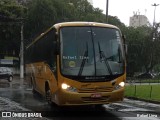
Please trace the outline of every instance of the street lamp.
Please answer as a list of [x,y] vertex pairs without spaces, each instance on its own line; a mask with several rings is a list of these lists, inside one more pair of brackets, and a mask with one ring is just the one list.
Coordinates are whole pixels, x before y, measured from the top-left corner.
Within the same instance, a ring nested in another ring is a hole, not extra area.
[[24,41],[23,34],[23,30],[24,24],[23,26],[23,21],[21,21],[21,40],[20,53],[20,78],[23,79],[24,77]]
[[153,28],[155,25],[155,15],[156,7],[160,5],[155,3],[151,5],[155,7],[154,12],[154,17],[153,24]]
[[[150,68],[153,64],[153,60],[155,59],[153,54],[154,52],[154,46],[155,42],[154,42],[156,38],[156,29],[155,18],[155,14],[156,8],[159,4],[154,3],[154,4],[151,5],[155,7],[154,11],[154,15],[153,26],[153,36],[152,41],[153,41],[151,45],[151,49],[152,53],[151,51],[151,56],[149,66]],[[151,88],[151,93],[152,91],[152,86]]]
[[109,2],[110,1],[106,0],[106,23],[108,23],[108,8]]

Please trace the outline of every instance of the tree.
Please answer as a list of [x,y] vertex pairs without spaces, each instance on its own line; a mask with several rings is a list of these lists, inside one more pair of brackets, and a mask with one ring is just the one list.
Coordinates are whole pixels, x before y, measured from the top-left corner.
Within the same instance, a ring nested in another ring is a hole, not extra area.
[[123,31],[121,32],[126,32],[127,26],[126,28],[125,24],[120,21],[117,16],[109,16],[108,20],[109,24],[112,24],[118,27]]
[[0,3],[0,37],[0,45],[1,57],[4,58],[2,57],[6,54],[15,54],[16,56],[19,54],[19,50],[20,32],[20,24],[18,24],[19,20],[23,17],[25,9],[25,7],[19,4],[14,0],[1,0]]
[[160,33],[159,29],[160,27],[160,23],[159,23],[155,24],[155,25],[152,29],[152,34],[151,35],[152,37],[151,46],[152,44],[151,48],[152,46],[151,51],[150,63],[147,67],[146,65],[147,71],[148,72],[152,71],[155,66],[159,66],[160,62]]
[[128,27],[128,29],[126,33],[128,45],[128,53],[127,57],[128,65],[128,72],[132,75],[134,75],[134,72],[143,72],[141,71],[148,73],[152,71],[155,65],[159,64],[160,60],[160,42],[157,37],[156,37],[153,42],[153,33],[158,30],[156,30],[150,27],[144,26],[135,28],[132,27]]
[[93,6],[86,0],[34,0],[32,1],[31,1],[27,4],[28,10],[27,20],[25,25],[25,29],[26,33],[25,34],[25,38],[29,39],[32,38],[38,34],[39,34],[45,30],[49,27],[58,22],[69,21],[92,21],[103,22],[105,21],[105,17],[102,13],[102,10],[101,10],[97,8],[93,8]]
[[[1,51],[12,51],[10,52],[16,51],[16,55],[17,57],[19,53],[20,43],[20,23],[21,18],[25,18],[24,34],[25,42],[26,43],[30,43],[34,37],[35,37],[39,34],[44,31],[49,27],[58,22],[69,21],[84,21],[105,22],[105,16],[99,8],[95,8],[86,0],[32,0],[27,2],[27,3],[23,2],[22,1],[23,5],[21,5],[15,0],[1,0],[0,3],[0,21],[1,19],[0,28],[0,33],[1,37],[0,39],[1,43],[2,43],[0,47]],[[116,16],[113,20],[117,20]]]

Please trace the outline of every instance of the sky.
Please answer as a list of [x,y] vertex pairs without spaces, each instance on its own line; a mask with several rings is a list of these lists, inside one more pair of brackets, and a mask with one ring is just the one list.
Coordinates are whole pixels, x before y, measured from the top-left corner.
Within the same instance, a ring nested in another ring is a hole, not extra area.
[[[145,15],[148,19],[151,24],[153,24],[154,15],[154,11],[155,7],[151,5],[155,4],[153,3],[159,4],[159,6],[156,7],[155,17],[155,21],[160,23],[160,0],[108,0],[109,2],[108,14],[112,16],[117,16],[120,20],[123,23],[128,26],[129,24],[129,20],[134,14],[134,12],[141,15]],[[93,2],[93,6],[102,9],[104,14],[106,13],[106,0],[92,0]]]

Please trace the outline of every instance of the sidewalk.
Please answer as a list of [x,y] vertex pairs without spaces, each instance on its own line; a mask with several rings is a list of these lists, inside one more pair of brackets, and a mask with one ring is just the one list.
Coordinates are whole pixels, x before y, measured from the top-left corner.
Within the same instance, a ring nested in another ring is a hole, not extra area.
[[[23,107],[19,104],[6,98],[0,97],[0,120],[49,120],[49,119],[42,117],[28,117],[28,114],[31,114],[35,112],[33,111],[32,111]],[[22,114],[26,114],[26,116],[24,117],[22,117]],[[7,114],[7,117],[5,113],[6,113],[6,112],[10,114]],[[8,116],[10,115],[11,117]]]
[[[49,120],[49,119],[42,117],[44,116],[40,117],[39,118],[40,114],[37,118],[36,116],[32,117],[28,116],[31,114],[34,114],[35,112],[29,109],[27,109],[21,106],[19,103],[15,102],[14,101],[7,98],[5,98],[0,95],[0,120]],[[14,76],[14,78],[12,82],[10,82],[3,80],[1,82],[1,86],[0,90],[6,90],[4,89],[9,90],[7,89],[11,90],[14,90],[19,89],[17,90],[28,89],[29,87],[29,86],[26,82],[25,80],[22,80],[18,77],[20,76]],[[25,115],[27,116],[24,116]]]

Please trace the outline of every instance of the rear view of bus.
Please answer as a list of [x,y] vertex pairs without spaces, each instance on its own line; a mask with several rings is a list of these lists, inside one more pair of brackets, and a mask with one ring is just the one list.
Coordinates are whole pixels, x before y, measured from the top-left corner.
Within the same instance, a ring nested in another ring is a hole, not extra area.
[[119,29],[115,26],[101,23],[85,22],[66,22],[56,24],[50,28],[40,36],[27,48],[29,59],[27,65],[27,70],[31,76],[31,80],[33,84],[33,89],[45,96],[49,103],[53,102],[60,106],[83,105],[89,105],[104,104],[113,102],[122,101],[124,92],[124,86],[126,77],[124,45],[124,40],[122,39],[122,35]]

